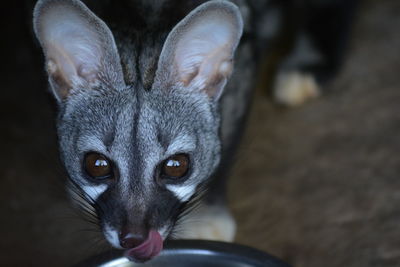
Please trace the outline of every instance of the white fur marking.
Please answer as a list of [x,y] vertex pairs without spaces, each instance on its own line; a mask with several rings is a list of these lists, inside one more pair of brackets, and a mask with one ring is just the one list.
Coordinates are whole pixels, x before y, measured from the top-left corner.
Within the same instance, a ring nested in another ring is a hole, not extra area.
[[160,234],[163,240],[165,240],[168,235],[168,226],[166,225],[162,227],[157,231],[160,233]]
[[93,200],[95,201],[108,187],[107,185],[103,184],[102,185],[92,186],[82,186],[82,188],[87,195]]
[[194,194],[196,187],[195,185],[166,185],[167,189],[171,191],[181,202],[185,202],[186,201]]
[[120,244],[117,231],[108,225],[106,224],[104,228],[104,235],[108,242],[114,247],[119,249],[123,249],[122,248],[120,245]]

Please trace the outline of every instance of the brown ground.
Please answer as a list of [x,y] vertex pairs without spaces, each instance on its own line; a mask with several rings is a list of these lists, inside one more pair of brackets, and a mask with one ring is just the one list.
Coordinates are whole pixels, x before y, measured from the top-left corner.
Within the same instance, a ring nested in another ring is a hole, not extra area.
[[[297,266],[342,266],[400,266],[400,204],[400,158],[397,154],[400,148],[400,2],[396,0],[369,1],[363,4],[355,27],[348,59],[343,71],[329,87],[329,93],[317,100],[295,109],[286,109],[273,105],[270,99],[258,92],[250,118],[249,128],[241,149],[230,187],[231,204],[239,225],[237,241],[265,250],[282,258]],[[3,152],[0,156],[0,266],[68,266],[97,251],[97,242],[90,233],[81,230],[90,228],[72,212],[63,187],[64,175],[58,161],[54,124],[55,116],[50,95],[45,92],[45,79],[42,71],[39,50],[32,47],[31,40],[22,10],[14,3],[9,3],[2,10],[3,25],[2,56],[2,87],[0,101],[0,146]]]
[[315,101],[299,108],[283,109],[272,104],[269,99],[260,96],[256,98],[250,118],[249,128],[241,150],[231,186],[230,197],[233,210],[239,224],[237,241],[263,249],[290,261],[296,266],[400,266],[400,50],[400,1],[369,1],[363,5],[355,27],[348,59],[339,77],[327,88],[330,93]]

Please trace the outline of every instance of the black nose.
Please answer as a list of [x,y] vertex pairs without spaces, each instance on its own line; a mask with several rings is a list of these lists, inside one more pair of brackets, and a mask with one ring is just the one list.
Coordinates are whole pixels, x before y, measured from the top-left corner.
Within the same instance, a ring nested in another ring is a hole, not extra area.
[[146,236],[143,232],[135,231],[135,234],[132,230],[131,232],[127,227],[123,227],[119,234],[119,238],[121,247],[126,249],[138,247],[140,245],[146,240]]

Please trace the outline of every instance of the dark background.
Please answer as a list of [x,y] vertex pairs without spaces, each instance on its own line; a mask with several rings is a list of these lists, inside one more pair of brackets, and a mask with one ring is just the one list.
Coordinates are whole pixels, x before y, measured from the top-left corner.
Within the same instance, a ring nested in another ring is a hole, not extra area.
[[[284,259],[297,266],[400,266],[400,258],[400,29],[400,2],[396,0],[369,0],[363,2],[357,15],[345,64],[336,79],[327,85],[327,93],[320,98],[297,108],[288,109],[273,104],[262,83],[258,88],[250,116],[248,130],[240,149],[229,189],[230,203],[238,223],[237,241],[265,250]],[[8,1],[1,4],[1,34],[0,149],[0,266],[68,266],[109,247],[93,227],[84,222],[72,209],[64,189],[65,174],[58,160],[55,126],[56,105],[47,88],[41,52],[33,41],[29,17],[34,1]]]

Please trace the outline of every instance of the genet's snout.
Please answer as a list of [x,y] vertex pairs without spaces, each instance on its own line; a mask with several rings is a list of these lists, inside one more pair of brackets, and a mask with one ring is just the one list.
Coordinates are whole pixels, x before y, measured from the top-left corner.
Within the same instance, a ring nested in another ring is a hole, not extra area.
[[143,231],[134,233],[125,227],[121,230],[119,234],[119,238],[120,244],[122,248],[126,249],[125,255],[129,260],[134,261],[143,262],[148,260],[158,255],[163,247],[163,240],[161,236],[158,231],[151,230],[147,233]]
[[129,249],[137,247],[141,245],[147,238],[148,234],[146,234],[143,230],[142,232],[132,233],[127,227],[123,227],[119,234],[119,239],[121,247],[125,249]]

